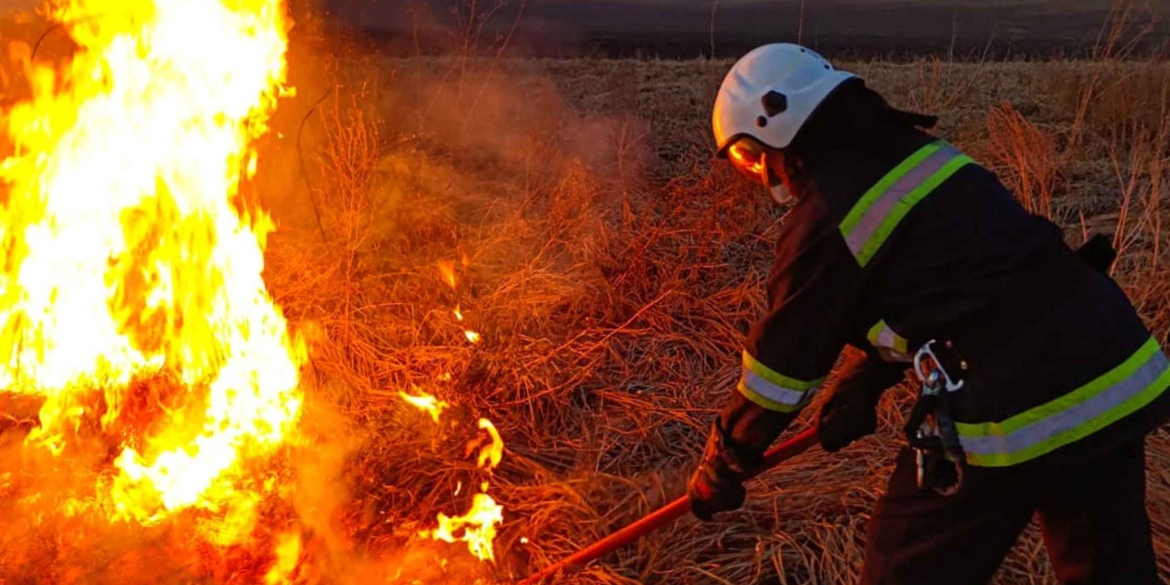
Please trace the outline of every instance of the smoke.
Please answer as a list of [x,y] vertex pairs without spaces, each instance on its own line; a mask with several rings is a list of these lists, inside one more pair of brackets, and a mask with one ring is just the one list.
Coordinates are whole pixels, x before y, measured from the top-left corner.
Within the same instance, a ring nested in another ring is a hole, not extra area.
[[[269,244],[269,284],[287,315],[302,328],[312,322],[313,363],[320,383],[305,391],[311,400],[302,423],[307,444],[296,452],[295,529],[302,537],[302,560],[295,579],[347,584],[389,580],[407,583],[475,582],[518,566],[510,551],[524,536],[508,501],[509,482],[484,475],[467,459],[464,443],[475,436],[476,417],[490,417],[509,441],[514,414],[490,398],[493,363],[512,359],[498,342],[506,333],[487,333],[477,358],[464,347],[462,327],[507,330],[509,318],[479,307],[473,298],[522,279],[530,297],[514,303],[534,314],[557,297],[540,278],[516,276],[524,268],[543,261],[577,272],[586,250],[605,245],[595,223],[629,214],[628,200],[644,187],[653,155],[649,125],[621,108],[589,110],[564,99],[556,77],[541,62],[496,58],[499,47],[404,59],[383,57],[359,37],[334,37],[330,23],[301,18],[293,41],[290,74],[298,94],[278,109],[270,151],[262,152],[259,197],[281,226]],[[494,565],[478,562],[462,547],[418,538],[419,531],[434,528],[437,513],[462,514],[482,481],[506,508]],[[401,401],[397,393],[414,387],[437,394],[455,405],[437,424]],[[562,220],[567,250],[559,250],[535,229]],[[440,280],[435,262],[454,259],[459,267],[459,287]],[[460,304],[467,321],[455,324],[450,312]],[[506,452],[501,474],[514,463]],[[597,88],[619,94],[631,88]]]
[[34,10],[41,4],[36,0],[5,0],[3,4],[0,4],[0,17],[14,13]]

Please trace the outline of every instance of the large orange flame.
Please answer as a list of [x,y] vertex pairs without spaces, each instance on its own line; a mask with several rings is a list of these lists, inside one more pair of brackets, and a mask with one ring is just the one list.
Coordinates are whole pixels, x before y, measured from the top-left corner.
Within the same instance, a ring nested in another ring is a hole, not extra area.
[[255,140],[263,134],[285,79],[288,20],[283,0],[57,0],[48,6],[52,18],[64,24],[79,49],[66,65],[33,67],[33,98],[0,114],[16,152],[0,163],[0,240],[4,254],[0,277],[0,389],[45,395],[40,427],[28,440],[59,452],[68,447],[83,416],[99,416],[105,430],[127,427],[128,404],[161,394],[147,424],[131,425],[139,435],[123,442],[110,492],[118,517],[149,523],[185,507],[221,511],[233,520],[231,535],[247,529],[264,482],[243,472],[247,461],[271,453],[291,432],[300,414],[299,369],[305,357],[302,343],[291,336],[262,279],[264,239],[274,226],[266,214],[243,211],[238,188],[256,172]]

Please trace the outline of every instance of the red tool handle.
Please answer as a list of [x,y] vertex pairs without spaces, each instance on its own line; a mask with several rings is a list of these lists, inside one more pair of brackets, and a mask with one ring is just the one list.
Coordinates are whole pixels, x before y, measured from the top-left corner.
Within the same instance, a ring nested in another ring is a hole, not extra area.
[[[669,523],[685,515],[690,511],[689,498],[685,495],[634,522],[605,538],[596,542],[566,558],[521,581],[519,585],[535,585],[567,568],[576,565],[583,565],[636,540]],[[767,451],[761,465],[746,476],[748,480],[803,452],[818,442],[815,428],[807,430]]]

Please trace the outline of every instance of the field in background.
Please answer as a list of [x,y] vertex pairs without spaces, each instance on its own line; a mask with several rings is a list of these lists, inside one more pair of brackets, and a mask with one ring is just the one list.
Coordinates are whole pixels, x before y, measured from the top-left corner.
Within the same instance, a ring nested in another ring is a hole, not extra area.
[[[480,10],[493,14],[484,27],[484,40],[510,33],[509,56],[622,58],[648,56],[689,59],[709,56],[732,58],[764,42],[801,40],[827,56],[861,58],[879,57],[904,59],[927,55],[977,57],[985,52],[998,59],[1026,57],[1044,58],[1056,55],[1085,57],[1111,10],[1123,4],[1143,8],[1145,51],[1162,49],[1169,39],[1163,21],[1170,16],[1170,7],[1164,2],[1145,0],[1038,0],[975,2],[940,0],[814,0],[694,0],[665,4],[648,0],[597,0],[585,3],[568,0],[545,0],[528,2],[478,3]],[[465,0],[420,0],[408,3],[371,2],[367,0],[324,0],[334,17],[378,40],[385,51],[404,57],[419,51],[444,55],[465,36],[459,23],[476,3]]]

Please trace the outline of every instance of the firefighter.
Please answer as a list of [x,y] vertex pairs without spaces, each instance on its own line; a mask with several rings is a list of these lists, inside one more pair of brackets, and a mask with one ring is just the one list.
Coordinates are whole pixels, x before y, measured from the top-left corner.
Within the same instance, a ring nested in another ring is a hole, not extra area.
[[1162,349],[1108,273],[1114,251],[1101,239],[1074,252],[1055,224],[1024,209],[994,175],[948,142],[928,133],[937,119],[893,108],[858,76],[838,69],[811,50],[794,44],[769,44],[749,52],[727,73],[714,104],[713,128],[719,154],[786,208],[767,289],[769,308],[746,337],[740,382],[712,427],[704,454],[688,485],[693,513],[702,520],[744,505],[743,477],[824,384],[827,395],[817,416],[817,433],[823,447],[832,453],[875,431],[878,399],[889,388],[909,380],[918,398],[905,428],[906,441],[868,524],[862,584],[987,584],[1024,527],[1036,514],[1057,576],[1064,584],[1158,584],[1145,501],[1144,438],[1170,415],[1170,369]]

